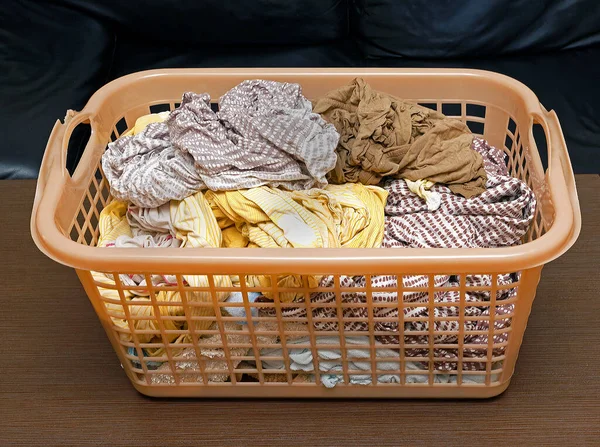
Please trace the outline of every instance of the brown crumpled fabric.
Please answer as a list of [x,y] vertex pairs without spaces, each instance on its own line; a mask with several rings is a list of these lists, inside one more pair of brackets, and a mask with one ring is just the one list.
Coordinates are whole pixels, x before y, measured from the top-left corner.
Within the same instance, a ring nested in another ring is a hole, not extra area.
[[336,167],[329,174],[329,182],[341,184],[348,182],[368,184],[377,184],[385,177],[399,177],[413,181],[424,179],[448,185],[452,192],[468,198],[485,191],[486,175],[481,155],[472,149],[473,136],[465,123],[429,109],[374,90],[362,78],[357,78],[348,85],[340,88],[313,102],[313,112],[318,113],[335,126],[341,137],[336,149],[337,157]]

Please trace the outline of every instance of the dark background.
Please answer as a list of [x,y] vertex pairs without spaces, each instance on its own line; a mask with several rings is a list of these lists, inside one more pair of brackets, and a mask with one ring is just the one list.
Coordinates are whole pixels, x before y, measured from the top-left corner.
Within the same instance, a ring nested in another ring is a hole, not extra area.
[[[486,69],[503,73],[520,80],[532,88],[547,108],[556,110],[561,121],[576,173],[598,173],[600,168],[596,153],[600,144],[600,3],[596,0],[304,0],[136,0],[4,0],[0,13],[0,178],[36,178],[47,139],[55,120],[63,117],[67,109],[81,109],[93,92],[112,79],[139,70],[170,67],[457,67]],[[73,137],[70,160],[76,160],[86,136],[82,133]]]
[[[154,68],[183,67],[459,67],[485,69],[504,73],[528,84],[547,108],[556,110],[561,121],[576,173],[599,173],[600,165],[597,155],[600,140],[600,2],[595,0],[204,0],[3,0],[0,14],[0,178],[36,178],[47,139],[56,119],[62,119],[67,109],[81,109],[93,92],[112,79],[132,72]],[[72,144],[81,148],[86,135],[75,135]]]

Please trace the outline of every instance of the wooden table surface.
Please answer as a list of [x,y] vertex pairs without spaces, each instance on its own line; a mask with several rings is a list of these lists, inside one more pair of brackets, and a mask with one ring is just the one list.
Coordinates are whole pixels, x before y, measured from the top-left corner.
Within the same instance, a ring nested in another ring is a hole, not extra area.
[[225,445],[229,446],[264,445],[307,446],[461,445],[548,446],[600,445],[600,203],[600,176],[590,175],[577,177],[583,220],[583,232],[574,248],[544,269],[512,384],[502,396],[484,401],[401,400],[389,401],[229,400],[163,400],[147,398],[137,393],[129,383],[74,272],[45,258],[34,245],[29,234],[29,221],[35,181],[0,181],[0,264],[2,283],[0,337],[0,446],[36,445],[175,446]]

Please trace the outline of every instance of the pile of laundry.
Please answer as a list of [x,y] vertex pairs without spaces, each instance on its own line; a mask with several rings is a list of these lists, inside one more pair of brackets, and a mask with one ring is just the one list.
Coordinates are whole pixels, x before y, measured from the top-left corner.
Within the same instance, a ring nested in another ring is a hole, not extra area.
[[[303,96],[300,85],[262,80],[246,80],[220,97],[218,111],[213,110],[209,94],[184,93],[180,106],[173,111],[141,116],[130,130],[109,145],[100,162],[114,199],[100,214],[98,247],[188,248],[227,247],[410,248],[500,247],[519,244],[533,218],[537,200],[528,185],[508,174],[504,152],[473,135],[463,122],[371,88],[363,79],[356,80],[311,102]],[[179,290],[184,287],[210,287],[207,275],[114,275],[94,272],[110,316],[126,342],[132,343],[131,323],[139,343],[189,343],[191,335],[211,331],[201,339],[203,346],[214,344],[214,348],[181,348],[174,354],[185,358],[173,367],[186,372],[185,381],[229,381],[230,360],[223,349],[224,344],[252,344],[248,323],[258,316],[275,316],[273,307],[254,307],[248,316],[242,292],[217,292],[217,301],[233,303],[222,311],[239,318],[239,322],[226,321],[227,340],[222,340],[214,321],[195,319],[189,329]],[[391,322],[377,322],[373,330],[390,334],[376,337],[378,370],[391,372],[376,376],[379,382],[398,382],[399,343],[405,344],[405,360],[406,382],[428,381],[427,375],[407,374],[411,370],[428,370],[428,349],[417,345],[428,344],[429,318],[428,293],[409,289],[429,287],[428,276],[370,276],[374,317],[387,317]],[[516,274],[498,275],[494,328],[489,328],[490,292],[468,291],[465,297],[464,344],[487,346],[463,349],[463,370],[485,370],[488,343],[495,345],[494,355],[502,355],[514,306]],[[365,336],[345,336],[349,368],[364,372],[348,377],[351,384],[372,383],[368,327],[367,293],[341,292],[341,302],[355,304],[343,310],[344,330],[365,332]],[[331,386],[344,381],[340,349],[307,349],[308,338],[300,336],[287,339],[290,368],[305,380],[318,364],[323,385]],[[434,286],[449,290],[434,293],[435,344],[458,344],[460,287],[458,276],[435,275]],[[308,320],[304,292],[280,292],[280,302],[299,304],[281,309],[284,323],[307,335],[307,320],[318,330],[333,332],[323,340],[341,346],[336,307],[314,307]],[[458,349],[435,349],[435,380],[449,383],[456,380]],[[303,276],[290,274],[277,277],[278,288],[334,287],[333,276]],[[271,301],[272,275],[256,275],[245,278],[248,286],[265,292],[248,292],[248,302]],[[155,286],[157,301],[175,303],[161,311],[174,318],[156,320],[146,286],[149,281]],[[145,361],[146,368],[164,371],[151,377],[154,382],[175,383],[169,363]],[[230,356],[283,357],[280,347],[254,352],[235,347]],[[138,354],[154,358],[165,354],[164,347],[128,350],[134,366],[141,367]],[[491,289],[490,275],[466,275],[465,286]],[[341,288],[366,288],[365,276],[341,276]],[[213,276],[214,287],[239,287],[239,276]],[[211,292],[187,291],[187,302],[213,303]],[[311,293],[313,303],[336,303],[334,291]],[[190,316],[214,317],[214,306],[190,306]],[[264,369],[284,369],[283,361],[261,361]],[[277,336],[257,336],[264,345],[280,343]],[[200,363],[205,363],[224,373],[201,373]],[[269,321],[254,321],[252,327],[258,331]],[[401,286],[405,290],[399,304],[396,291]],[[395,303],[399,306],[377,307],[378,303]],[[274,375],[287,382],[286,371]],[[121,296],[114,284],[121,282]],[[128,301],[127,312],[120,303]],[[404,320],[397,315],[402,308]]]

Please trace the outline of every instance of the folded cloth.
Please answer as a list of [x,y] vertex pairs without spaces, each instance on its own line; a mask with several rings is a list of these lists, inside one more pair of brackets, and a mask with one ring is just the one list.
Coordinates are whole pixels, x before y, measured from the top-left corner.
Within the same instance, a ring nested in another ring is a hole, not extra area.
[[358,182],[365,184],[377,184],[385,177],[399,177],[413,181],[424,180],[445,184],[455,193],[468,197],[481,193],[485,188],[486,176],[481,156],[471,149],[473,137],[466,124],[458,120],[447,118],[443,114],[372,89],[363,79],[357,78],[349,84],[331,92],[314,102],[314,112],[319,113],[329,122],[334,124],[340,135],[335,169],[329,174],[329,181],[333,183]]
[[325,174],[336,165],[335,149],[339,136],[334,127],[312,111],[311,103],[303,96],[299,85],[272,81],[253,80],[243,82],[225,94],[220,100],[220,112],[211,110],[209,94],[184,93],[180,107],[171,112],[165,122],[152,122],[140,131],[136,123],[133,134],[124,136],[111,143],[102,158],[103,170],[110,185],[113,197],[144,207],[156,207],[174,199],[182,199],[202,189],[221,190],[234,190],[266,185],[277,186],[292,190],[300,190],[326,186]]
[[[350,384],[359,385],[372,385],[372,369],[370,341],[368,336],[345,336],[347,371],[356,371],[348,376]],[[317,336],[315,344],[317,348],[319,370],[322,384],[328,388],[333,388],[339,383],[344,383],[343,370],[343,356],[339,348],[323,347],[319,349],[318,345],[340,346],[340,338],[334,334],[330,336]],[[385,371],[389,373],[377,375],[377,382],[382,383],[400,383],[400,357],[398,351],[386,348],[377,342],[375,348],[375,366],[378,371]],[[312,345],[309,336],[287,341],[287,348],[291,370],[308,372],[315,371],[313,352],[309,347],[293,347],[297,345]],[[264,348],[261,352],[261,357],[280,357],[275,360],[262,360],[262,367],[266,369],[285,370],[282,348]],[[406,374],[405,383],[427,383],[429,379],[428,374]],[[456,376],[448,374],[434,374],[434,383],[456,383]],[[463,377],[463,383],[483,383],[486,377],[482,375],[471,376],[467,375]],[[405,371],[427,371],[417,363],[405,361],[403,366]],[[496,376],[491,380],[497,380]]]
[[[488,190],[478,196],[467,199],[453,194],[447,186],[435,185],[431,190],[441,195],[441,205],[435,213],[428,211],[426,203],[412,193],[403,179],[390,180],[385,188],[390,192],[386,207],[386,221],[383,247],[392,248],[416,247],[422,248],[493,247],[507,246],[518,244],[527,231],[533,219],[536,203],[534,194],[524,182],[509,176],[501,151],[480,140],[475,146],[486,161]],[[428,331],[429,301],[428,292],[410,292],[411,288],[429,288],[429,277],[424,275],[403,276],[403,303],[414,303],[414,307],[403,307],[404,317],[419,318],[426,321],[410,321],[405,326],[405,344],[428,343],[427,335],[411,336],[410,331]],[[489,323],[483,319],[489,316],[491,275],[465,275],[465,286],[487,288],[489,291],[467,291],[464,331],[489,331]],[[435,343],[457,343],[459,328],[459,307],[447,305],[460,302],[460,292],[453,290],[435,292],[434,301],[443,305],[434,307],[435,319]],[[398,318],[398,307],[377,307],[378,303],[397,303],[398,276],[393,275],[376,275],[371,277],[373,318]],[[356,305],[344,308],[343,315],[346,319],[344,327],[348,331],[368,331],[369,306],[366,292],[341,292],[341,302]],[[516,288],[501,288],[497,291],[493,342],[497,344],[507,342],[508,332],[501,330],[510,326],[514,305],[501,302],[516,297]],[[316,330],[338,331],[336,307],[314,307],[312,312]],[[376,336],[382,343],[398,343],[398,323],[375,321],[374,331],[390,331],[390,336]],[[364,276],[340,276],[341,288],[365,288],[367,284]],[[448,275],[434,275],[434,287],[460,288],[459,278]],[[311,302],[332,304],[336,302],[335,291],[311,294]],[[285,308],[282,313],[285,318],[306,318],[306,307],[298,306]],[[497,286],[507,286],[519,280],[517,274],[499,274]],[[465,357],[486,359],[487,349],[465,349]],[[488,335],[466,335],[465,343],[488,344]],[[436,349],[436,356],[457,360],[457,349]],[[435,368],[441,370],[453,369],[457,363],[436,361]],[[463,367],[470,370],[485,367],[482,362],[464,362]],[[330,276],[322,278],[320,286],[334,288],[334,279]],[[428,351],[408,348],[406,356],[419,356]],[[500,353],[505,349],[500,347],[493,352]],[[268,309],[264,314],[273,314]]]

